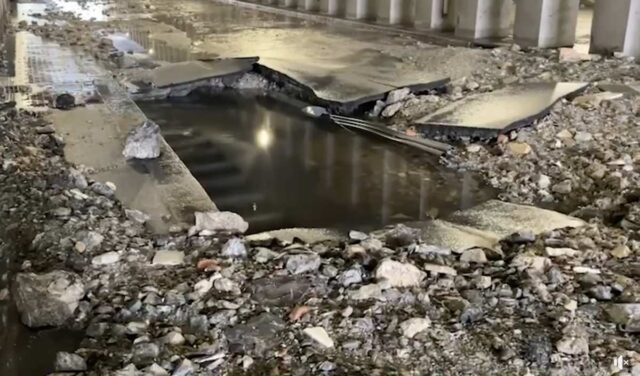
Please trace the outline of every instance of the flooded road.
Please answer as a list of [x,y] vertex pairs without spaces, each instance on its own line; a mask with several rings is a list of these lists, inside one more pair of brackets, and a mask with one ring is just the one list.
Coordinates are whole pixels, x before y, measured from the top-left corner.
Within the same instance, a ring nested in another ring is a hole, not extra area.
[[326,121],[307,118],[296,107],[265,97],[244,96],[229,93],[211,97],[169,102],[139,103],[143,112],[161,126],[165,138],[203,186],[220,209],[238,212],[250,222],[250,232],[287,227],[327,227],[345,230],[352,229],[370,230],[392,223],[439,217],[458,209],[467,208],[494,196],[493,191],[482,186],[471,174],[449,171],[439,166],[436,159],[419,151],[346,130]]

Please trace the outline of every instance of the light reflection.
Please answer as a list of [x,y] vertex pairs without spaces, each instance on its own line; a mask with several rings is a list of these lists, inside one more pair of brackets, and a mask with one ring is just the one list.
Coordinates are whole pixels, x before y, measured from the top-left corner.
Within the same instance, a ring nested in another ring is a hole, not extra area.
[[149,55],[153,55],[155,51],[153,50],[155,49],[151,48],[148,50]]
[[267,128],[262,128],[257,131],[256,136],[256,142],[259,147],[263,149],[268,149],[271,145],[273,142],[273,134],[271,130]]

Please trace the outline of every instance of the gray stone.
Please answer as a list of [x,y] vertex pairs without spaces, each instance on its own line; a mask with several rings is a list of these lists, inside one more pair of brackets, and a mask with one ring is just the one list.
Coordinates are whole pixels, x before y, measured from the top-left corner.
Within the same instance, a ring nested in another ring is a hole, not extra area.
[[87,370],[87,365],[83,357],[76,354],[65,352],[58,352],[56,355],[55,366],[55,370],[61,372],[81,372]]
[[369,237],[366,233],[358,231],[351,230],[349,233],[349,238],[353,240],[357,240],[361,241],[366,239]]
[[237,233],[242,233],[246,232],[249,226],[247,222],[242,217],[235,213],[228,212],[209,211],[211,212],[195,212],[195,225],[189,231],[190,235],[200,234],[201,236],[214,234],[217,232],[221,231]]
[[151,364],[155,361],[159,354],[160,350],[158,346],[154,343],[146,342],[141,342],[143,343],[138,343],[133,346],[132,357],[132,362],[137,366],[146,366]]
[[405,321],[400,324],[400,329],[405,337],[412,338],[419,333],[429,328],[432,322],[427,318],[412,318]]
[[125,214],[128,219],[134,222],[141,224],[143,224],[150,220],[150,216],[138,210],[135,210],[125,209]]
[[388,105],[396,103],[402,101],[408,97],[411,93],[411,89],[406,87],[405,88],[397,89],[392,91],[388,93],[385,103]]
[[464,251],[460,258],[460,262],[472,263],[483,264],[487,262],[487,258],[484,251],[479,248],[475,248]]
[[225,244],[222,249],[221,255],[225,257],[234,258],[243,258],[247,256],[247,252],[245,244],[241,239],[237,238],[230,238]]
[[573,189],[571,180],[565,180],[555,185],[552,188],[553,192],[562,194],[566,194],[571,193],[572,189]]
[[214,281],[214,286],[218,291],[225,292],[229,292],[240,291],[239,287],[233,280],[226,278],[219,278]]
[[106,197],[113,197],[115,193],[116,190],[115,185],[111,184],[98,182],[94,182],[91,186],[91,190],[94,192]]
[[608,319],[613,323],[624,326],[626,331],[631,332],[640,332],[640,303],[630,303],[628,304],[609,304],[604,306],[604,310]]
[[565,354],[571,355],[575,355],[588,354],[589,350],[589,344],[588,339],[582,336],[572,336],[568,335],[570,336],[565,336],[556,343],[556,348],[561,352]]
[[267,312],[265,312],[251,319],[244,324],[240,324],[226,330],[225,335],[229,343],[229,350],[234,353],[252,353],[261,356],[271,349],[278,345],[279,341],[277,337],[278,333],[286,328],[284,321],[279,317]]
[[153,265],[170,266],[180,265],[183,264],[185,255],[183,251],[159,250],[154,255],[152,262]]
[[181,363],[176,367],[171,375],[174,376],[188,376],[192,375],[195,370],[195,368],[193,364],[190,360],[186,359],[183,359]]
[[597,300],[606,301],[613,299],[613,295],[612,290],[610,286],[605,286],[600,285],[592,287],[589,291],[589,295]]
[[445,265],[429,264],[425,264],[424,269],[433,274],[441,274],[450,275],[454,276],[457,275],[457,271],[453,268]]
[[348,294],[349,298],[355,300],[367,300],[371,299],[384,300],[381,286],[378,284],[371,284],[362,286],[357,290],[353,291],[349,291]]
[[279,256],[279,254],[275,252],[268,248],[262,247],[257,247],[259,248],[255,248],[255,253],[253,257],[256,262],[261,263],[265,263]]
[[170,332],[162,338],[162,342],[175,346],[177,346],[181,345],[185,343],[185,339],[182,333],[176,332]]
[[423,272],[415,266],[409,263],[401,263],[390,259],[382,260],[375,271],[375,276],[378,281],[385,280],[389,282],[392,287],[407,287],[418,286],[423,278],[425,277],[425,273]]
[[64,271],[54,271],[46,274],[20,273],[16,276],[14,298],[23,323],[30,327],[57,326],[61,325],[72,316],[84,294],[84,286],[79,275]]
[[309,272],[314,272],[318,270],[321,264],[321,259],[319,255],[315,254],[298,254],[289,256],[286,263],[286,268],[290,273],[295,275],[304,273]]
[[574,140],[578,142],[587,142],[592,140],[593,138],[592,134],[587,132],[578,131],[574,136]]
[[94,250],[100,246],[104,240],[104,236],[96,232],[93,231],[81,232],[78,237],[78,241],[80,241],[86,246],[85,250],[90,252]]
[[145,120],[142,124],[131,131],[126,140],[122,154],[127,159],[154,159],[159,157],[161,151],[160,128],[157,124],[150,120]]
[[338,281],[342,286],[347,287],[353,284],[357,284],[362,282],[362,275],[359,269],[349,269],[344,272],[338,276]]
[[403,103],[402,102],[398,102],[389,105],[385,107],[381,114],[383,118],[387,118],[392,117],[403,107]]
[[302,275],[298,276],[281,276],[261,278],[253,281],[251,285],[252,298],[262,305],[270,305],[286,307],[296,305],[312,296],[321,297],[326,293],[327,288],[326,283],[323,279]]
[[112,252],[107,252],[103,254],[96,256],[92,258],[92,265],[96,266],[100,266],[109,265],[117,262],[120,260],[120,256],[117,252],[111,251]]

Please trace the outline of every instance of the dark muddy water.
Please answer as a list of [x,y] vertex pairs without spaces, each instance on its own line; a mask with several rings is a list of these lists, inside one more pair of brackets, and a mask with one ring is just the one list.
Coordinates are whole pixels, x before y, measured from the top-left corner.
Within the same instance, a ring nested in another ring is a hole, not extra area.
[[166,102],[139,103],[141,109],[161,126],[165,138],[203,186],[220,209],[238,212],[249,221],[251,232],[288,227],[327,227],[341,229],[374,229],[391,223],[426,219],[441,216],[461,208],[467,208],[494,196],[494,192],[481,185],[471,174],[454,172],[441,167],[435,158],[419,151],[343,129],[327,121],[307,118],[295,106],[269,98],[223,93],[212,97]]

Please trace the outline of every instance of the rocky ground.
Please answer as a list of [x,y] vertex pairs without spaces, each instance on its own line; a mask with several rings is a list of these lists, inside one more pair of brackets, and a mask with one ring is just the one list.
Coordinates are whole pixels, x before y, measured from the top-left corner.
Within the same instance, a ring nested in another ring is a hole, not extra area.
[[[584,228],[560,230],[534,237],[524,232],[504,239],[499,249],[473,249],[458,253],[432,246],[415,231],[402,225],[370,234],[353,232],[348,236],[311,243],[242,236],[247,226],[232,214],[199,214],[191,231],[159,236],[145,230],[146,214],[126,209],[114,198],[114,185],[88,180],[88,171],[64,162],[63,141],[46,121],[5,104],[0,117],[0,219],[2,252],[10,261],[11,290],[0,290],[0,299],[15,301],[24,324],[34,328],[61,326],[85,333],[75,353],[59,353],[54,366],[60,374],[115,375],[261,375],[344,374],[380,375],[461,374],[609,375],[614,373],[640,375],[640,284],[640,250],[636,164],[640,161],[636,146],[640,101],[637,96],[611,100],[558,103],[549,115],[534,126],[499,140],[462,140],[463,145],[444,159],[452,167],[478,170],[511,201],[559,206],[591,221]],[[452,83],[447,93],[405,99],[392,115],[399,130],[409,120],[471,94],[494,90],[506,84],[544,79],[628,82],[640,77],[638,64],[625,59],[567,62],[559,58],[557,52],[527,52],[511,48],[493,50],[492,64],[472,77]],[[87,32],[88,41],[80,43],[111,60],[110,46]],[[73,44],[63,32],[22,25],[47,37]],[[622,371],[613,366],[613,359],[622,356],[627,363]]]

